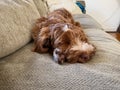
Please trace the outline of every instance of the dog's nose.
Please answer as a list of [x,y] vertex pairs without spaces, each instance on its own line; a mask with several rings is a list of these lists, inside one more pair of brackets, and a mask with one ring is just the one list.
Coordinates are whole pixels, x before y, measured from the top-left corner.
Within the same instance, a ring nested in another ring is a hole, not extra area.
[[60,64],[63,64],[63,60],[58,60],[59,65]]
[[65,59],[64,55],[61,55],[59,58],[58,62],[59,64],[63,64],[64,63],[64,59]]
[[88,55],[83,54],[82,56],[81,54],[81,57],[82,59],[87,61],[89,59]]

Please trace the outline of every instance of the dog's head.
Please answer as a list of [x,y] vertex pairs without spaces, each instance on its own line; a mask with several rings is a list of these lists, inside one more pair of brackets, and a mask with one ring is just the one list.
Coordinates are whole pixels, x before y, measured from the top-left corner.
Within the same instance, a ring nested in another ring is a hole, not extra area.
[[60,47],[64,47],[62,46],[58,46],[61,48],[55,48],[53,52],[54,60],[60,64],[63,64],[65,62],[70,63],[74,63],[79,62],[80,63],[84,63],[90,60],[95,53],[95,49],[96,49],[93,45],[85,42],[81,42],[81,43],[78,44],[80,45],[75,45],[71,46],[67,45],[69,46],[65,48],[67,49],[64,48],[64,49]]
[[72,45],[72,47],[68,50],[66,54],[66,58],[67,62],[72,63],[81,62],[79,63],[84,63],[90,60],[95,53],[95,47],[93,45],[86,42],[80,42],[78,43],[74,44],[76,45]]

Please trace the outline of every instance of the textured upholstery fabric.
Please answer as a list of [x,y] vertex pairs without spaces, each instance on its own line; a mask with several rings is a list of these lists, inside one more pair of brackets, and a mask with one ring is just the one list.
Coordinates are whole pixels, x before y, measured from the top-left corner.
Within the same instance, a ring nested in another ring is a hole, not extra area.
[[90,16],[86,14],[79,14],[77,15],[78,14],[74,15],[74,19],[79,22],[80,22],[81,26],[85,29],[97,28],[98,30],[98,28],[101,29],[102,29],[101,25]]
[[73,14],[82,14],[81,10],[80,9],[73,1],[74,0],[46,0],[50,11],[52,11],[59,8],[65,8]]
[[0,60],[0,86],[1,90],[119,90],[120,88],[120,43],[112,37],[103,31],[99,29],[86,29],[85,32],[88,36],[90,41],[97,47],[97,51],[96,54],[91,61],[90,61],[85,64],[78,64],[80,63],[74,64],[70,64],[60,65],[54,62],[49,54],[40,54],[32,52],[31,53],[32,45],[33,44],[29,44],[24,47],[15,53],[11,55]]
[[15,51],[23,46],[28,43],[31,39],[31,31],[32,25],[37,18],[40,17],[40,16],[32,0],[0,0],[0,58],[9,54]]
[[[84,64],[77,63],[75,64],[70,64],[60,65],[54,62],[51,55],[47,54],[39,54],[31,51],[33,47],[33,46],[32,42],[21,48],[22,49],[16,50],[19,48],[24,45],[28,42],[30,41],[30,30],[32,26],[33,21],[37,18],[39,17],[39,13],[37,12],[32,0],[0,0],[0,53],[0,57],[9,54],[9,53],[14,51],[17,50],[16,52],[15,52],[10,55],[0,59],[0,90],[120,90],[120,42],[119,42],[111,36],[106,33],[102,30],[101,31],[101,26],[89,16],[87,15],[82,15],[82,14],[74,16],[74,18],[78,21],[80,21],[82,27],[83,27],[86,34],[89,38],[90,42],[94,44],[96,46],[97,50],[95,55],[92,59],[92,60]],[[3,31],[7,31],[4,34]],[[18,33],[19,30],[19,35]]]
[[45,1],[43,0],[33,0],[41,16],[45,16],[48,12],[48,8]]

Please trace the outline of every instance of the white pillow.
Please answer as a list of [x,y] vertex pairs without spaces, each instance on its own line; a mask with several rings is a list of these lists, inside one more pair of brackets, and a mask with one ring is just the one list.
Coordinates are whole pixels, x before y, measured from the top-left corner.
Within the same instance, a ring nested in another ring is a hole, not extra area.
[[73,0],[46,0],[49,7],[49,10],[52,11],[59,8],[65,8],[66,9],[73,14],[82,14],[82,13],[79,7],[75,4]]
[[31,33],[32,25],[37,18],[40,17],[39,13],[36,8],[32,0],[0,0],[0,58],[10,54],[15,51],[27,44],[31,39]]
[[86,2],[86,10],[89,15],[90,15],[99,22],[102,26],[104,30],[109,31],[116,31],[118,26],[120,23],[120,0],[91,0],[93,1],[89,0],[85,0]]

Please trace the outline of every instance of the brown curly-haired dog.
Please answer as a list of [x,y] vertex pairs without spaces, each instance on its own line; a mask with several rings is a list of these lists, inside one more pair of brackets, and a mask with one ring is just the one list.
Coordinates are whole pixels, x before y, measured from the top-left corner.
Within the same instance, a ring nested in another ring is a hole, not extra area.
[[34,51],[36,52],[43,53],[51,51],[53,52],[53,56],[55,61],[61,64],[65,62],[73,63],[78,62],[85,62],[89,60],[94,55],[95,51],[95,47],[91,44],[89,43],[87,38],[83,31],[78,22],[75,22],[72,16],[66,9],[62,8],[63,9],[58,9],[50,13],[49,14],[47,17],[43,17],[37,20],[39,21],[36,22],[36,26],[33,28],[32,33],[33,38],[35,42],[35,47]]
[[51,47],[50,40],[50,32],[49,34],[50,30],[49,29],[51,28],[48,28],[52,25],[56,24],[57,23],[69,23],[79,26],[81,25],[77,22],[75,22],[72,16],[66,9],[62,8],[61,8],[59,9],[58,9],[50,13],[49,13],[47,17],[42,17],[38,19],[33,29],[32,30],[32,36],[34,40],[35,46],[34,50],[33,51],[41,53],[45,53],[48,52],[49,48]]
[[81,27],[76,26],[72,24],[66,23],[58,23],[54,25],[51,30],[51,41],[53,45],[54,50],[53,52],[54,60],[57,62],[63,64],[61,63],[67,62],[72,63],[79,62],[83,63],[91,59],[91,58],[95,53],[95,47],[91,44],[88,42],[88,40]]

